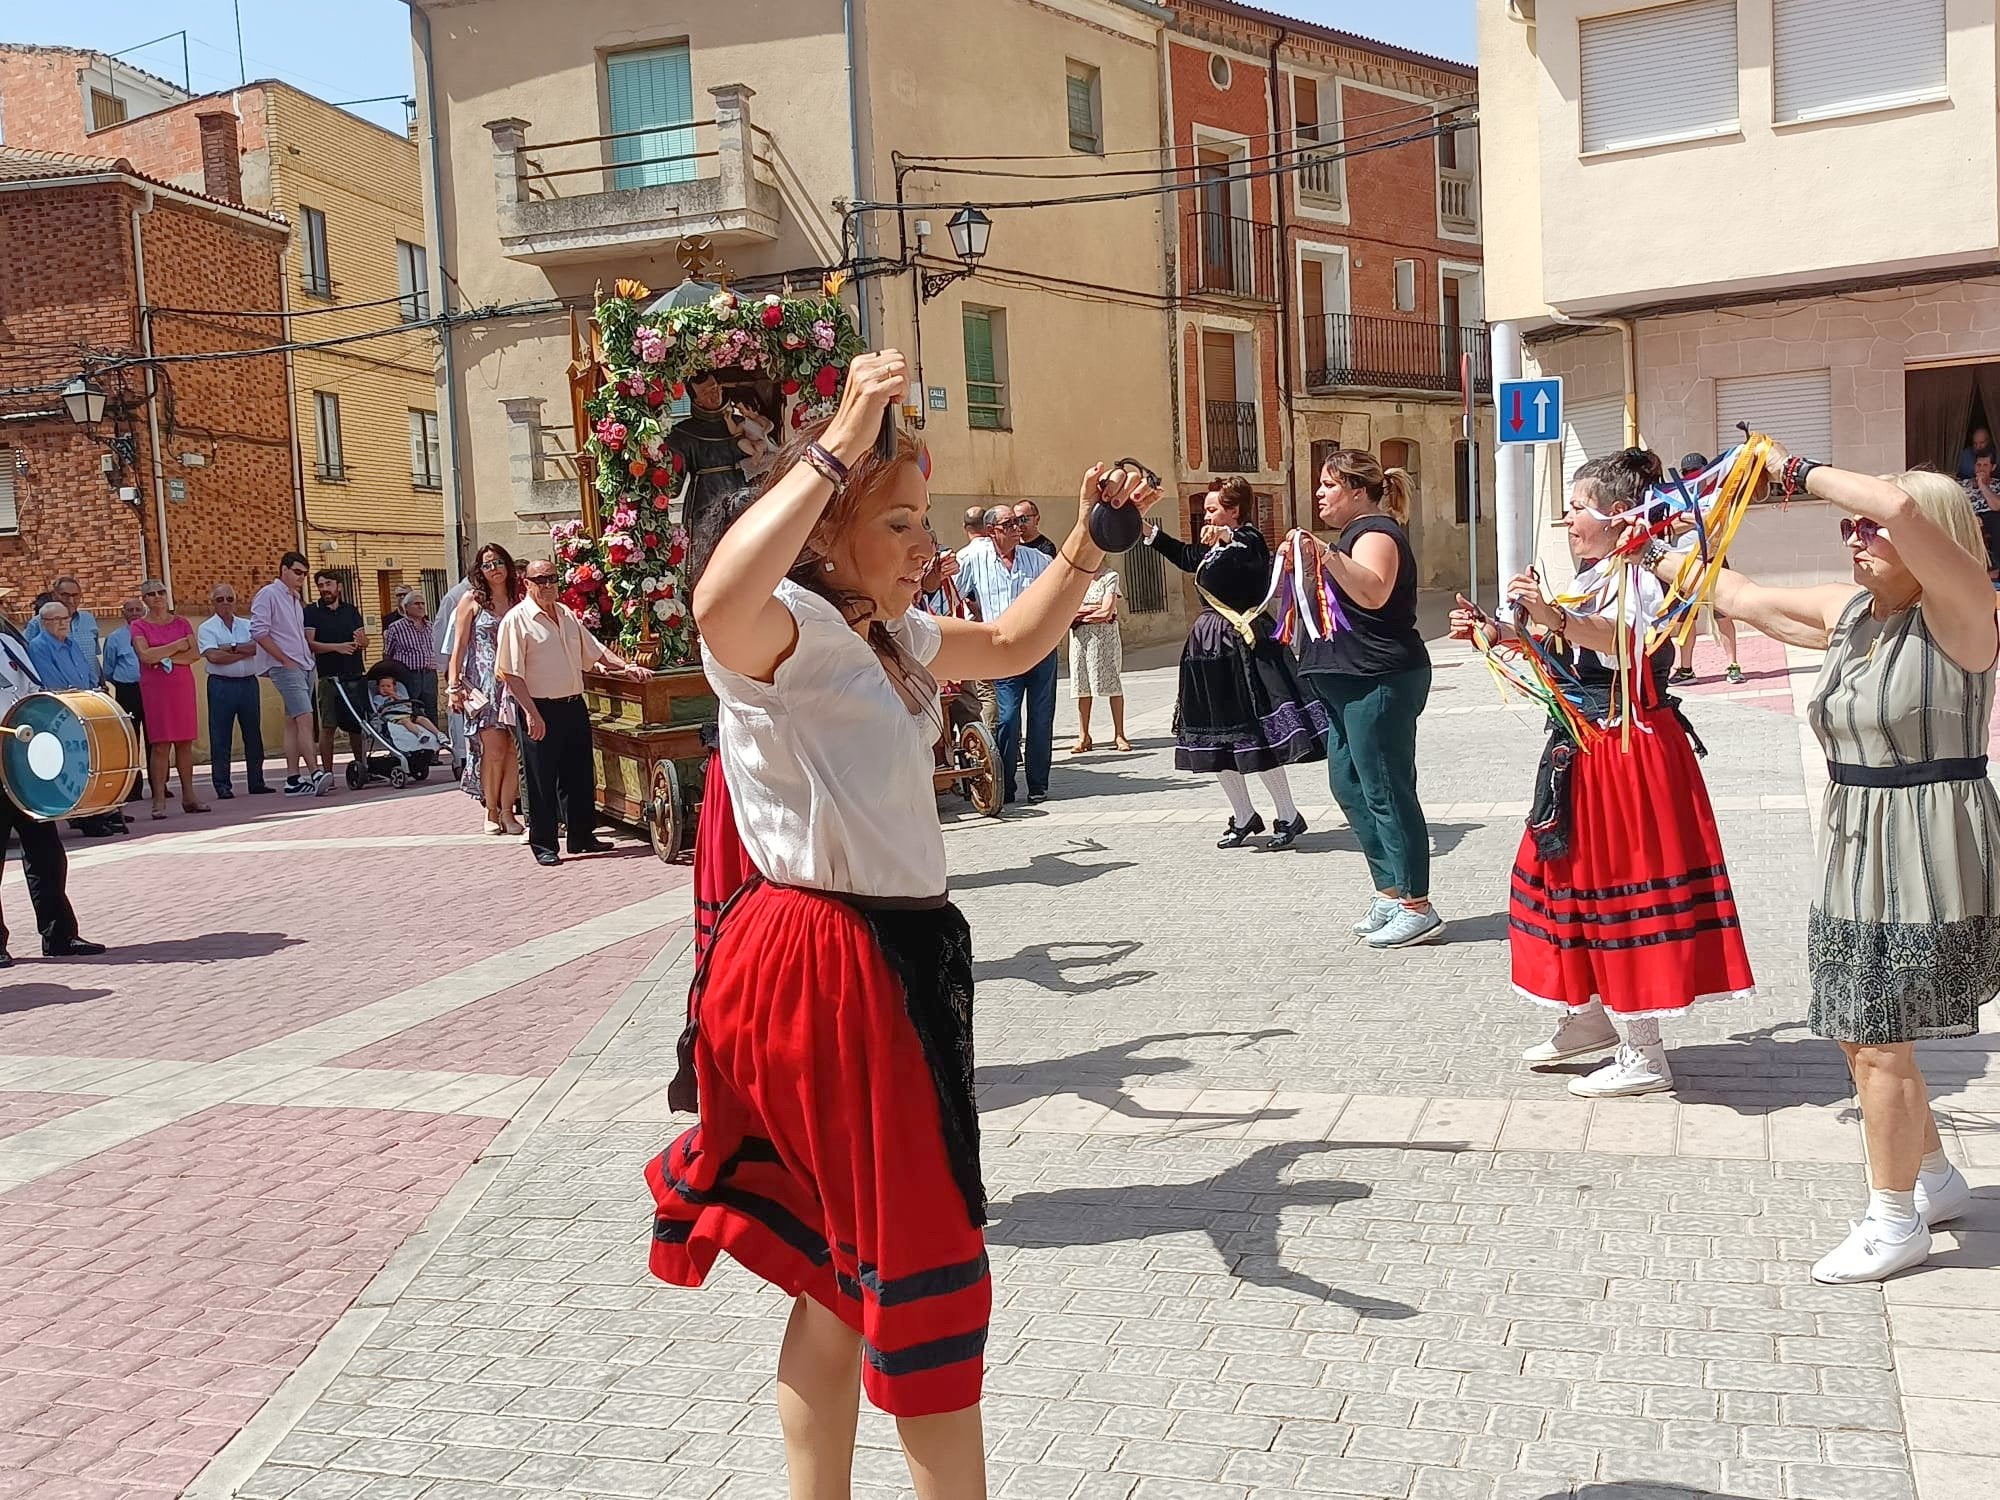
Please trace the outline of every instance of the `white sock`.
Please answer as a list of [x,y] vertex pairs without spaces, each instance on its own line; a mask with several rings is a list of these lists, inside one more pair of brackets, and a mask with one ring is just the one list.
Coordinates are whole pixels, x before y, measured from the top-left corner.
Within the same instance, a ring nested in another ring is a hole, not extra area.
[[1280,766],[1259,773],[1260,777],[1275,802],[1278,820],[1289,824],[1297,819],[1298,813],[1289,786],[1288,777],[1284,767]]
[[1901,1226],[1917,1219],[1914,1189],[1903,1191],[1877,1189],[1871,1191],[1867,1215],[1878,1222]]
[[1239,828],[1247,826],[1255,812],[1244,776],[1239,771],[1225,770],[1217,773],[1218,779],[1230,803],[1236,824]]
[[1920,1171],[1923,1176],[1930,1178],[1938,1178],[1949,1174],[1953,1167],[1944,1151],[1940,1149],[1932,1152],[1926,1153],[1922,1159]]
[[1658,1018],[1630,1019],[1626,1024],[1627,1040],[1630,1046],[1641,1049],[1658,1047],[1662,1044]]

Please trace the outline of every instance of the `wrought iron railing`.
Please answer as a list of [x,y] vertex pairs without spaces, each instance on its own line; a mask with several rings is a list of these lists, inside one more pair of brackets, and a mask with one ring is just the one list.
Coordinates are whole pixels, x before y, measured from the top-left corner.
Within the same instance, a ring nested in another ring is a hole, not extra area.
[[1485,326],[1465,326],[1365,315],[1329,314],[1305,324],[1303,355],[1308,389],[1359,387],[1429,391],[1455,391],[1460,387],[1460,356],[1471,354],[1474,391],[1491,393],[1490,337]]
[[1195,289],[1223,293],[1270,302],[1276,301],[1274,226],[1215,212],[1199,211],[1194,214],[1197,241]]
[[1258,468],[1258,413],[1255,403],[1227,401],[1207,401],[1205,405],[1208,467],[1221,472],[1255,472]]

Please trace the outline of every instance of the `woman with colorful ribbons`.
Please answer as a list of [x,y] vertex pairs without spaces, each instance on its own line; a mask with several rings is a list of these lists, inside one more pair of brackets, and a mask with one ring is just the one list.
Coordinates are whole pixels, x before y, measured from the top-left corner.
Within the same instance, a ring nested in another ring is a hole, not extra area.
[[[1550,696],[1554,726],[1538,772],[1533,806],[1511,876],[1509,933],[1513,986],[1524,998],[1563,1012],[1553,1037],[1523,1054],[1523,1061],[1539,1066],[1617,1049],[1611,1062],[1569,1084],[1571,1094],[1594,1099],[1670,1090],[1673,1079],[1658,1024],[1699,1001],[1748,995],[1753,982],[1720,839],[1690,734],[1662,683],[1673,658],[1670,643],[1646,655],[1643,641],[1665,606],[1664,585],[1617,548],[1662,472],[1657,456],[1637,448],[1586,463],[1576,474],[1565,518],[1571,553],[1582,570],[1570,594],[1552,601],[1532,570],[1508,584],[1525,663]],[[1496,628],[1463,599],[1451,618],[1453,636],[1489,642]],[[1626,1022],[1623,1041],[1606,1011]]]
[[[1881,479],[1791,457],[1774,445],[1766,461],[1788,494],[1806,493],[1849,512],[1840,527],[1850,553],[1853,582],[1805,588],[1763,586],[1721,566],[1710,569],[1717,609],[1787,644],[1826,651],[1808,719],[1827,759],[1824,878],[1807,930],[1811,1030],[1840,1044],[1849,1061],[1862,1114],[1872,1189],[1864,1216],[1811,1273],[1821,1283],[1875,1282],[1922,1262],[1931,1249],[1930,1227],[1963,1214],[1972,1197],[1965,1179],[1947,1159],[1913,1044],[1976,1033],[1980,1009],[2000,988],[2000,802],[1985,772],[1999,639],[1981,532],[1956,482],[1921,470]],[[1680,565],[1671,557],[1658,565],[1663,576],[1674,577]]]
[[[991,1298],[972,1073],[969,929],[950,900],[932,777],[940,711],[936,677],[998,679],[1024,671],[1056,648],[1103,557],[1081,519],[1043,575],[994,623],[935,617],[913,607],[936,548],[923,522],[929,501],[917,442],[892,428],[886,454],[876,440],[908,383],[902,354],[858,355],[835,417],[806,430],[755,502],[720,538],[693,597],[707,675],[719,699],[720,755],[737,829],[756,871],[722,910],[694,984],[672,1099],[700,1120],[646,1168],[656,1207],[650,1267],[672,1284],[699,1285],[723,1251],[795,1299],[777,1363],[777,1405],[794,1495],[848,1493],[861,1391],[895,1418],[919,1500],[978,1500],[986,1494],[980,1403]],[[1078,515],[1098,500],[1146,509],[1158,496],[1141,475],[1099,465],[1083,476]]]
[[1329,715],[1328,766],[1330,787],[1363,851],[1375,888],[1374,900],[1353,931],[1376,949],[1398,948],[1436,941],[1446,930],[1429,899],[1430,836],[1417,790],[1416,729],[1431,690],[1432,666],[1417,623],[1417,566],[1405,528],[1409,512],[1408,474],[1400,468],[1385,469],[1365,450],[1341,449],[1327,458],[1315,496],[1319,518],[1339,534],[1330,547],[1303,531],[1294,534],[1339,605],[1344,626],[1300,643],[1300,674]]
[[1192,625],[1181,657],[1175,723],[1177,769],[1216,774],[1231,805],[1231,816],[1218,848],[1238,848],[1266,828],[1250,797],[1246,776],[1257,773],[1275,802],[1276,814],[1268,849],[1289,849],[1308,828],[1292,798],[1285,767],[1326,757],[1326,712],[1305,690],[1263,610],[1272,596],[1273,568],[1270,547],[1251,519],[1255,497],[1246,479],[1233,476],[1217,480],[1203,499],[1203,526],[1195,543],[1183,542],[1153,525],[1144,538],[1170,563],[1192,575],[1205,606]]

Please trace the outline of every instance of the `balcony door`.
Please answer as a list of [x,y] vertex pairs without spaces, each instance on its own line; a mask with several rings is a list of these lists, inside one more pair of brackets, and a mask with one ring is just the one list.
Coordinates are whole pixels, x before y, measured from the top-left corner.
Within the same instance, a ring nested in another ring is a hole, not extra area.
[[1202,335],[1202,370],[1205,423],[1210,466],[1222,472],[1249,472],[1258,469],[1257,415],[1254,398],[1244,391],[1243,377],[1254,373],[1247,335],[1204,328]]
[[1235,183],[1231,182],[1232,159],[1227,152],[1210,146],[1197,149],[1197,177],[1201,185],[1198,195],[1201,246],[1202,288],[1206,290],[1233,290],[1237,282],[1232,230]]
[[1478,273],[1470,270],[1445,268],[1440,270],[1440,320],[1444,372],[1453,386],[1457,384],[1461,354],[1469,350],[1477,356],[1482,340],[1468,332],[1483,323],[1483,305]]
[[611,161],[618,165],[613,174],[613,187],[622,190],[690,180],[696,178],[694,116],[690,56],[686,44],[610,55],[605,62],[611,136]]

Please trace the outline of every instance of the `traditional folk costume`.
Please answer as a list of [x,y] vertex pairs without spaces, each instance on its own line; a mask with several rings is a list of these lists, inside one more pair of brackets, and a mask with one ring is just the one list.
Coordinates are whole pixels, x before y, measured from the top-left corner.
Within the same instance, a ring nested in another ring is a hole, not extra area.
[[1264,828],[1249,799],[1245,774],[1259,773],[1278,804],[1277,844],[1287,845],[1306,829],[1292,800],[1284,767],[1325,760],[1328,722],[1325,708],[1301,685],[1291,659],[1262,610],[1272,590],[1272,557],[1267,542],[1253,525],[1236,526],[1229,541],[1211,547],[1185,542],[1155,527],[1146,539],[1168,562],[1192,576],[1206,606],[1193,623],[1181,657],[1174,727],[1177,769],[1218,774],[1233,807],[1223,847],[1234,847]]
[[936,621],[916,610],[891,625],[899,683],[832,603],[786,580],[776,594],[797,622],[798,644],[768,685],[707,664],[719,701],[721,783],[756,873],[725,903],[692,988],[675,1106],[699,1106],[700,1120],[646,1169],[657,1207],[650,1268],[666,1282],[699,1285],[722,1250],[791,1295],[811,1296],[864,1338],[863,1385],[873,1403],[897,1417],[957,1411],[978,1402],[991,1301],[972,1079],[970,944],[966,922],[947,898],[945,860],[932,783],[937,694],[925,668],[941,641]]
[[[1716,823],[1686,721],[1661,685],[1673,659],[1671,645],[1625,665],[1634,676],[1627,692],[1617,692],[1618,664],[1591,650],[1571,650],[1566,657],[1571,702],[1603,733],[1588,750],[1554,730],[1538,771],[1533,808],[1511,874],[1509,933],[1513,986],[1522,997],[1566,1012],[1556,1038],[1525,1055],[1533,1063],[1600,1052],[1618,1040],[1598,1006],[1628,1021],[1629,1044],[1599,1073],[1573,1082],[1571,1091],[1590,1096],[1658,1091],[1672,1084],[1657,1031],[1659,1018],[1679,1014],[1698,1001],[1748,995],[1753,981]],[[1640,634],[1661,611],[1664,589],[1647,570],[1633,568],[1622,601],[1616,569],[1586,571],[1575,590],[1593,601],[1569,613],[1636,623]],[[1615,701],[1629,700],[1630,727],[1611,722]],[[1620,632],[1630,656],[1632,623],[1623,623]]]

